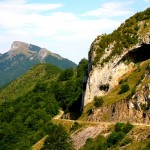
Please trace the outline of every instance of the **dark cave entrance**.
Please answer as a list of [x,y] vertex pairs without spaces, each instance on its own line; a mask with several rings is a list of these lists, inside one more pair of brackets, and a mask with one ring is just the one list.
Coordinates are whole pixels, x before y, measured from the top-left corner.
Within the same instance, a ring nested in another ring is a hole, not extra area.
[[129,51],[129,53],[127,55],[127,60],[131,60],[132,62],[137,63],[150,59],[150,44],[142,44],[141,47],[139,47],[131,51]]

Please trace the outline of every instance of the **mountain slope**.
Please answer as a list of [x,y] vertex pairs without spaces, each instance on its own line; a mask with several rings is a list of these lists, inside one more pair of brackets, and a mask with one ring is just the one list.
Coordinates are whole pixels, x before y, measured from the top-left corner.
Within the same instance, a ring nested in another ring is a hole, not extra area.
[[15,99],[26,94],[30,91],[34,89],[38,82],[43,82],[43,84],[49,83],[54,80],[58,77],[62,70],[61,69],[49,64],[40,64],[36,65],[26,73],[24,75],[12,82],[7,86],[0,92],[0,103],[4,101],[16,100]]
[[67,59],[65,59],[58,55],[51,52],[44,48],[41,48],[37,46],[30,44],[25,43],[23,42],[15,41],[12,45],[10,50],[7,53],[3,54],[0,55],[0,86],[2,86],[10,82],[23,74],[36,64],[43,63],[47,63],[52,64],[63,69],[69,68],[72,67],[74,68],[77,65],[71,61]]
[[59,104],[56,100],[54,95],[49,88],[52,82],[56,80],[62,70],[52,65],[48,64],[39,64],[35,66],[24,75],[11,83],[11,84],[1,91],[0,96],[0,123],[1,121],[0,128],[0,150],[20,149],[25,150],[30,149],[33,144],[34,144],[44,136],[50,133],[52,129],[58,126],[54,126],[50,121],[52,117],[58,113]]

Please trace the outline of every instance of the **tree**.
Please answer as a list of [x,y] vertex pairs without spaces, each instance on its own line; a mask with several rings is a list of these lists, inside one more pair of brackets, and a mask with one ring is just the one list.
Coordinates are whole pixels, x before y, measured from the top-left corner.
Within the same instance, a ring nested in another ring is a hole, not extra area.
[[102,97],[99,97],[95,96],[94,99],[95,102],[94,103],[95,107],[101,107],[103,105],[104,101]]
[[69,136],[69,135],[61,125],[54,125],[49,129],[49,133],[47,138],[44,143],[44,147],[43,145],[42,150],[73,150],[73,145],[70,137]]
[[65,81],[70,79],[74,74],[73,69],[71,68],[66,69],[64,72],[63,72],[60,74],[59,79],[61,81]]
[[121,87],[121,89],[119,93],[117,94],[122,94],[130,90],[130,88],[128,84],[123,84]]
[[115,145],[124,138],[125,134],[124,132],[120,131],[118,132],[113,132],[108,136],[107,143],[108,147],[110,147],[114,145]]
[[88,65],[88,60],[84,58],[79,62],[79,65],[77,67],[77,77],[83,77],[87,71]]

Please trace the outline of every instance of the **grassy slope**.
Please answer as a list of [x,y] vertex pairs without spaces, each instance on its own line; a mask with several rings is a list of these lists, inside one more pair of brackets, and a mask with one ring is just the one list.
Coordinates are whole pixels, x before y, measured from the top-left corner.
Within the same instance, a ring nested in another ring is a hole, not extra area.
[[[118,142],[119,143],[115,145],[110,148],[112,150],[121,150],[119,149],[126,150],[148,150],[150,149],[146,149],[150,144],[150,138],[145,138],[149,135],[150,127],[142,126],[134,126],[132,130],[128,133],[125,136],[122,140]],[[100,136],[101,135],[105,137],[107,140],[107,136],[114,131],[114,129],[112,126],[110,129],[109,127],[108,133],[110,133],[106,136],[105,132],[100,134],[100,135],[97,136]],[[97,138],[98,137],[94,138],[95,145],[99,145],[100,143],[98,142],[101,142],[97,140]],[[86,147],[84,147],[80,149],[84,150],[87,150],[87,148]],[[93,144],[91,141],[91,145]],[[105,148],[104,150],[106,150]],[[89,150],[89,147],[88,149]]]
[[47,136],[44,137],[34,145],[33,145],[31,149],[34,150],[40,150],[44,144],[45,140],[46,140]]
[[0,92],[0,103],[4,102],[2,101],[14,100],[19,97],[24,95],[33,89],[37,83],[38,82],[40,81],[49,82],[53,80],[58,76],[61,71],[62,70],[52,65],[48,64],[40,64],[35,66],[31,69],[25,74],[11,83]]
[[[127,82],[122,82],[124,83],[118,85],[111,93],[106,96],[103,97],[104,101],[105,101],[105,105],[111,104],[119,101],[122,99],[126,99],[128,95],[130,95],[134,89],[135,89],[137,84],[140,82],[141,82],[142,78],[143,74],[144,76],[145,70],[148,64],[150,64],[150,60],[148,60],[140,64],[140,69],[139,71],[139,67],[136,65],[132,72],[126,73],[128,74],[123,75],[121,80],[123,80]],[[127,83],[129,85],[130,89],[128,92],[122,94],[118,94],[118,93],[120,90],[122,85],[124,84]]]

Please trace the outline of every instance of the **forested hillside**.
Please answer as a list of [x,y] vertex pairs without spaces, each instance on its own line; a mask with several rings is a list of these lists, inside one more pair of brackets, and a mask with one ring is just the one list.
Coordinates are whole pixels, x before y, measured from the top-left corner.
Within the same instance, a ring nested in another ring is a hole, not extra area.
[[46,85],[50,85],[53,80],[55,80],[62,70],[54,66],[46,64],[41,64],[36,66],[23,76],[10,84],[9,86],[2,90],[1,95],[0,116],[0,138],[1,136],[0,143],[0,150],[21,149],[29,149],[33,144],[46,135],[50,127],[53,126],[50,122],[51,118],[58,113],[59,105],[55,98],[54,94],[49,93],[46,88]]
[[65,112],[66,113],[71,113],[71,117],[69,114],[69,118],[76,119],[78,118],[82,110],[82,92],[84,87],[83,86],[83,79],[85,75],[86,73],[87,75],[87,66],[88,64],[86,59],[82,59],[79,63],[79,64],[75,70],[74,70],[71,68],[67,69],[61,73],[57,81],[52,84],[52,87],[49,88],[52,89],[56,99],[60,104],[62,108]]
[[[68,149],[73,146],[70,141],[68,144],[67,140],[69,137],[65,130],[60,126],[53,125],[50,121],[53,116],[57,114],[59,109],[61,108],[66,112],[71,112],[74,117],[79,116],[80,112],[82,96],[82,85],[83,77],[87,70],[87,60],[83,58],[76,69],[70,68],[63,71],[56,67],[48,64],[43,64],[37,65],[27,72],[26,74],[14,81],[3,89],[0,94],[1,99],[0,112],[0,130],[0,136],[1,134],[0,145],[3,145],[0,149],[4,150],[15,149],[28,149],[44,136],[49,135],[49,139],[50,138],[55,135],[50,134],[55,130],[61,134],[55,137],[55,141],[59,141],[59,139],[63,140],[64,145],[62,145],[62,148],[69,144]],[[65,139],[58,136],[63,136],[66,134]],[[56,144],[54,147],[56,148]]]
[[0,103],[4,101],[10,101],[15,100],[15,99],[28,93],[28,92],[33,90],[37,84],[41,82],[43,85],[49,83],[57,78],[62,71],[62,70],[52,65],[48,64],[38,64],[40,65],[36,65],[31,69],[24,75],[19,78],[18,78],[7,86],[5,88],[1,89],[0,96]]

